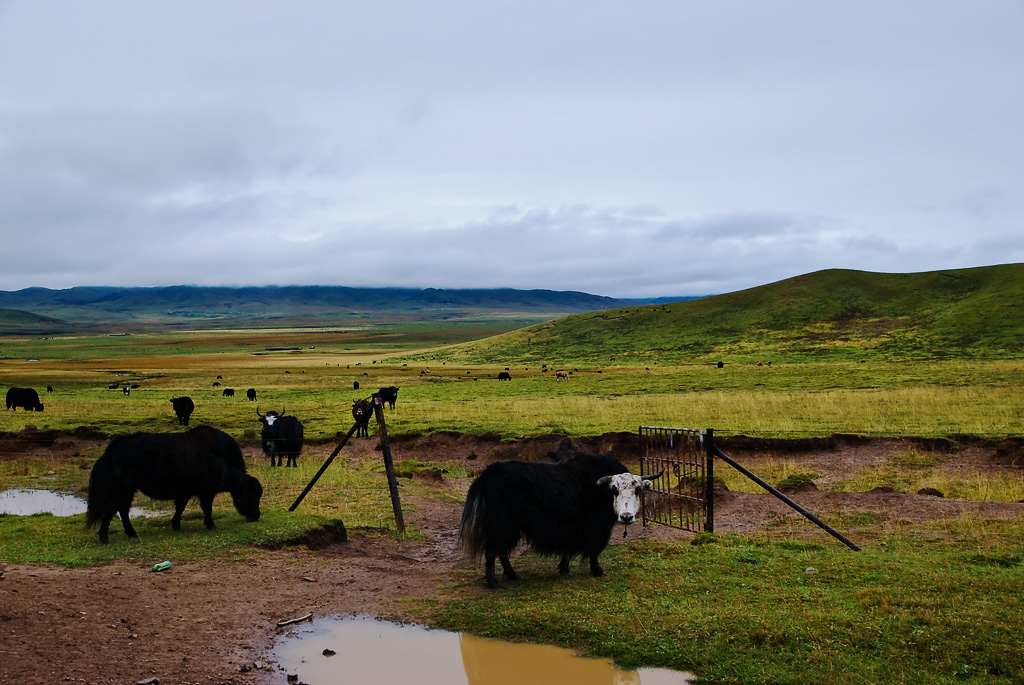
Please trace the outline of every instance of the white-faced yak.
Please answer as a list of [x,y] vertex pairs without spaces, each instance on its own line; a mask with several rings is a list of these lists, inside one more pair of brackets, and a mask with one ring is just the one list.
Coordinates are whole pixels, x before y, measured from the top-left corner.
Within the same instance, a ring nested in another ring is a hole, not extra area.
[[137,490],[154,499],[175,501],[172,529],[179,530],[183,510],[192,497],[198,497],[207,529],[213,529],[212,505],[215,495],[221,492],[230,492],[237,511],[251,522],[260,519],[259,503],[263,490],[259,481],[247,473],[242,453],[238,444],[228,433],[206,426],[201,426],[182,433],[163,434],[139,433],[115,437],[93,466],[89,484],[86,524],[89,528],[99,525],[99,540],[107,544],[109,525],[115,513],[119,514],[126,536],[138,537],[129,520],[129,511]]
[[373,405],[368,400],[364,398],[354,401],[352,409],[352,414],[357,428],[356,433],[356,437],[369,437],[368,428],[369,419],[374,415]]
[[569,575],[569,562],[575,557],[588,558],[592,575],[604,576],[598,557],[607,545],[614,524],[633,524],[639,510],[641,493],[657,475],[639,476],[630,473],[622,463],[607,455],[586,454],[574,449],[571,457],[557,463],[497,462],[486,467],[470,486],[461,519],[459,536],[461,548],[474,559],[484,555],[486,582],[492,589],[499,586],[495,573],[495,558],[500,559],[505,579],[513,580],[518,577],[509,560],[509,554],[523,541],[541,555],[560,556],[559,570],[562,575]]
[[297,417],[290,415],[285,415],[284,408],[280,414],[272,410],[260,415],[257,405],[256,413],[262,426],[261,433],[262,446],[265,454],[271,457],[271,466],[284,466],[287,459],[287,466],[297,467],[297,458],[303,449],[304,439],[304,429],[302,423]]

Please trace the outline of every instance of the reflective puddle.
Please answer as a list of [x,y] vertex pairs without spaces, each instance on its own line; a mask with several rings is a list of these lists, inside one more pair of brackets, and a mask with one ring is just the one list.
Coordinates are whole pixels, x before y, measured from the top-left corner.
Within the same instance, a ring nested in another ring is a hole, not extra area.
[[[45,490],[13,489],[0,492],[0,514],[4,514],[25,516],[37,514],[49,513],[55,516],[67,517],[86,513],[87,507],[86,501],[73,495],[63,494]],[[169,512],[164,512],[144,510],[133,507],[130,511],[131,516],[149,517],[167,515]]]
[[584,658],[569,650],[551,646],[513,643],[407,625],[380,622],[365,618],[321,619],[309,624],[300,625],[279,638],[271,657],[287,674],[297,674],[299,683],[310,685],[335,685],[341,683],[359,683],[363,685],[382,685],[402,682],[420,685],[519,685],[523,683],[534,685],[674,685],[691,682],[689,674],[663,669],[620,670],[609,660]]
[[0,513],[16,515],[30,515],[44,513],[50,513],[56,516],[70,516],[86,513],[86,502],[80,498],[70,495],[62,494],[44,490],[12,489],[0,493]]

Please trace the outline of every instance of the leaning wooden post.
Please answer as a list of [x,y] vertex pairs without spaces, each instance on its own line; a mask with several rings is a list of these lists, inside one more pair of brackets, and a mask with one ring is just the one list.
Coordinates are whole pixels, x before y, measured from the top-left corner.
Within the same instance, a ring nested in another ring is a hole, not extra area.
[[390,450],[383,409],[383,401],[378,394],[373,394],[372,400],[381,440],[381,444],[393,509],[398,532],[404,534],[405,530],[404,520],[392,458]]
[[716,447],[714,451],[716,456],[735,468],[750,479],[824,530],[854,551],[861,551],[860,547],[845,537],[840,533],[822,521],[813,514],[802,507],[787,496],[745,468]]
[[356,423],[341,442],[336,447],[312,479],[288,510],[294,511],[326,470],[334,459],[358,428],[358,423]]

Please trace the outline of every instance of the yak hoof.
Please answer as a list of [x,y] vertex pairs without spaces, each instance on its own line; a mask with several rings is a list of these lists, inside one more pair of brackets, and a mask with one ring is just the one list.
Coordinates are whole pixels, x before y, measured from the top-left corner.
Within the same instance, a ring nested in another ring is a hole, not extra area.
[[489,588],[494,589],[499,589],[500,585],[496,577],[486,578],[486,583]]
[[596,566],[591,568],[591,572],[592,576],[597,577],[602,577],[606,575],[604,570],[600,566]]

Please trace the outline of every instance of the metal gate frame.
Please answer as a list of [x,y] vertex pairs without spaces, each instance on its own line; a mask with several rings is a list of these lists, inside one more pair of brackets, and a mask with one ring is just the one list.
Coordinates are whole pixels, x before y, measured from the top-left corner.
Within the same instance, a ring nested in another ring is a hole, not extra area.
[[713,488],[709,487],[713,477],[713,461],[708,458],[708,443],[703,432],[694,429],[640,426],[638,431],[641,445],[640,475],[662,474],[651,482],[652,488],[644,492],[644,505],[642,509],[643,525],[652,522],[695,532],[705,531],[713,532]]
[[713,429],[703,431],[690,429],[640,426],[638,431],[641,445],[640,475],[660,474],[652,483],[650,491],[645,492],[642,514],[644,526],[648,521],[696,532],[714,532],[714,462],[716,457],[722,460],[854,551],[860,551],[861,548],[784,494],[741,465],[715,446]]

